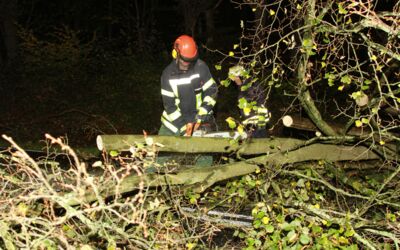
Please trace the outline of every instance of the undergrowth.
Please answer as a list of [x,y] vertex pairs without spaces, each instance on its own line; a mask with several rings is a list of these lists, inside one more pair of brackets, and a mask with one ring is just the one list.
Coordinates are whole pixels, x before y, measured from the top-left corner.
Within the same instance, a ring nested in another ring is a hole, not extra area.
[[[261,166],[252,174],[223,181],[201,193],[197,192],[189,186],[154,185],[146,179],[148,167],[156,164],[157,152],[151,147],[133,145],[129,154],[109,154],[105,151],[101,160],[85,162],[61,139],[46,134],[46,155],[33,159],[8,136],[2,136],[10,145],[9,149],[0,153],[1,161],[0,179],[1,183],[0,204],[0,246],[4,249],[225,249],[397,249],[399,245],[399,229],[398,177],[392,178],[383,191],[378,193],[382,179],[387,179],[399,165],[388,163],[377,172],[376,163],[346,165],[324,161],[278,166]],[[165,169],[158,174],[168,174]]]

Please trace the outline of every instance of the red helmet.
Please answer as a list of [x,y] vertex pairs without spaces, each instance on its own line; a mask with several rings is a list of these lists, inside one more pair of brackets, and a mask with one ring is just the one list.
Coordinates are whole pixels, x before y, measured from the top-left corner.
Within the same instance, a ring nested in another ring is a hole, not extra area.
[[174,45],[174,49],[179,57],[186,61],[193,61],[197,59],[198,53],[197,47],[196,43],[192,37],[187,35],[181,35],[175,40]]

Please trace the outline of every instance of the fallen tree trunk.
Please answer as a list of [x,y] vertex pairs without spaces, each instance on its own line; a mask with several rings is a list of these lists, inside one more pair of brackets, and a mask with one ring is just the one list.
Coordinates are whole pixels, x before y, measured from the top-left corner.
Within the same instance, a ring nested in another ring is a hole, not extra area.
[[[118,186],[109,186],[99,191],[102,199],[111,196],[116,195],[116,189],[120,194],[136,190],[143,184],[148,187],[162,186],[167,185],[180,185],[189,186],[198,192],[202,192],[215,183],[235,177],[241,176],[255,172],[261,166],[273,167],[293,163],[318,160],[335,161],[351,161],[379,159],[379,156],[362,146],[342,146],[316,143],[308,146],[298,148],[292,151],[286,150],[278,150],[273,153],[230,164],[214,166],[188,168],[172,174],[149,174],[140,176],[134,175],[129,176],[122,180]],[[83,202],[92,202],[98,199],[93,192],[87,192],[82,196],[71,194],[65,195],[69,205],[77,205]]]
[[[252,138],[240,143],[232,144],[228,138],[193,137],[171,136],[162,136],[154,135],[146,137],[151,138],[151,140],[153,145],[155,145],[157,151],[164,152],[189,153],[226,153],[237,152],[244,155],[250,155],[274,153],[280,151],[284,151],[304,144],[303,140],[288,138],[272,138],[258,139]],[[129,151],[130,147],[137,145],[138,143],[145,144],[147,139],[142,135],[99,135],[96,141],[98,149],[108,151],[112,150],[123,151]]]

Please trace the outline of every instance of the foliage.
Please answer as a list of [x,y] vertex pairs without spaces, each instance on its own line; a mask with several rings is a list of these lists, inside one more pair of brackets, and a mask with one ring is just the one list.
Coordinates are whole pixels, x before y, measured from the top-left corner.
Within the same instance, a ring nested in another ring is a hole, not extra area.
[[[129,153],[113,152],[104,155],[104,159],[93,162],[82,162],[73,150],[61,139],[46,135],[47,155],[34,160],[9,137],[3,136],[11,145],[9,149],[0,153],[1,161],[0,182],[2,187],[0,209],[0,247],[7,249],[27,248],[32,249],[113,249],[128,247],[139,249],[207,249],[219,246],[229,248],[234,246],[243,249],[391,249],[400,245],[400,218],[398,198],[399,166],[394,163],[377,171],[380,161],[362,165],[351,163],[347,165],[323,161],[291,164],[284,166],[261,166],[251,174],[220,183],[202,193],[197,192],[190,186],[169,186],[149,188],[144,176],[154,163],[156,155],[152,146],[140,144],[132,145]],[[128,176],[138,176],[141,182],[128,193],[121,193],[119,188]],[[164,168],[163,172],[175,171]],[[225,236],[224,242],[217,240]],[[103,196],[106,191],[110,197]],[[234,232],[226,230],[233,227]]]
[[[251,10],[254,14],[253,22],[242,21],[241,26],[243,31],[239,43],[233,44],[233,50],[223,53],[226,57],[217,67],[226,66],[223,62],[233,59],[247,66],[253,77],[258,77],[266,89],[266,93],[270,95],[277,89],[292,99],[285,108],[285,112],[298,112],[298,105],[289,105],[289,103],[299,103],[301,107],[300,111],[304,111],[325,135],[345,135],[351,127],[361,127],[366,133],[359,139],[367,141],[371,145],[376,145],[399,141],[399,84],[400,76],[397,71],[400,63],[399,38],[399,4],[394,2],[361,0],[353,1],[278,1],[262,3],[255,1],[237,2],[238,7]],[[332,129],[328,123],[334,119],[343,124],[339,131]],[[228,84],[226,80],[221,82],[224,86]],[[276,101],[272,95],[270,103]]]
[[[32,158],[9,137],[2,136],[11,143],[13,149],[8,152],[1,152],[1,167],[0,178],[2,187],[0,209],[0,248],[5,249],[18,249],[22,248],[39,249],[117,249],[126,246],[133,246],[137,249],[162,249],[174,247],[183,248],[193,247],[205,237],[211,236],[215,229],[209,225],[197,222],[185,217],[180,211],[179,200],[162,191],[148,190],[142,180],[137,192],[127,196],[119,192],[118,185],[129,175],[143,176],[145,168],[146,159],[151,160],[150,153],[146,154],[144,149],[139,147],[126,157],[119,155],[89,164],[80,160],[74,151],[59,138],[46,135],[49,155],[37,160]],[[112,185],[116,187],[112,197],[102,197],[102,192]],[[89,194],[96,198],[94,202],[88,202],[83,198]],[[60,147],[63,153],[54,153],[55,147]],[[72,206],[77,200],[79,206]]]
[[[350,1],[275,1],[263,2],[250,0],[236,3],[240,8],[249,10],[255,15],[253,20],[241,22],[242,33],[240,41],[232,45],[232,51],[224,52],[225,59],[215,67],[220,71],[226,66],[224,62],[235,60],[245,64],[250,76],[262,82],[269,97],[277,91],[292,99],[285,108],[285,112],[305,112],[323,133],[348,144],[364,144],[382,156],[382,160],[366,164],[351,162],[344,164],[321,161],[281,165],[260,165],[256,173],[231,180],[200,193],[189,187],[164,187],[147,189],[144,182],[130,194],[119,193],[118,186],[127,176],[134,175],[142,178],[148,165],[154,160],[154,152],[138,147],[127,157],[117,152],[104,156],[104,160],[91,163],[81,162],[66,142],[48,135],[46,139],[48,155],[38,160],[32,158],[8,137],[4,137],[13,146],[6,152],[1,152],[0,247],[8,249],[26,248],[35,249],[55,249],[59,246],[72,249],[116,248],[131,245],[141,249],[162,248],[209,248],[216,245],[217,232],[233,226],[222,219],[212,219],[209,212],[218,210],[251,215],[251,222],[237,227],[229,244],[250,249],[399,249],[399,166],[398,162],[399,124],[399,4],[389,1],[354,0]],[[71,132],[87,128],[90,141],[96,133],[141,132],[142,128],[157,125],[153,115],[159,100],[158,66],[142,67],[146,63],[141,57],[135,58],[131,50],[116,55],[104,51],[96,39],[81,39],[78,32],[66,26],[55,30],[51,38],[43,40],[36,38],[31,31],[21,30],[23,62],[22,77],[9,97],[16,95],[13,105],[21,105],[20,116],[27,120],[19,127],[14,127],[12,117],[7,119],[11,125],[1,125],[14,132],[23,133],[25,127],[34,126],[38,118],[61,128],[66,123],[57,121],[56,117],[70,114]],[[135,35],[131,34],[132,47],[148,48],[152,45],[135,40],[147,24],[133,29]],[[243,126],[233,118],[226,118],[229,127],[242,132]],[[363,128],[361,135],[344,137],[352,126]],[[329,120],[338,120],[343,125],[338,132],[330,127]],[[113,197],[102,197],[101,192],[114,185]],[[122,30],[130,31],[129,27],[140,17],[130,18]],[[253,109],[254,104],[242,101],[239,108]],[[95,202],[86,202],[83,198],[86,193],[95,197]],[[131,92],[144,98],[140,102],[130,99]],[[53,153],[54,144],[62,149],[62,154]],[[77,201],[81,204],[74,207],[68,203]],[[120,121],[123,125],[115,126],[115,121]],[[133,118],[123,114],[131,112]],[[228,86],[228,80],[220,83]],[[196,209],[198,213],[186,213]]]
[[[274,166],[267,167],[251,175],[227,183],[225,192],[222,186],[216,186],[212,192],[219,199],[227,203],[221,206],[229,207],[230,211],[240,210],[252,203],[252,227],[237,229],[233,235],[246,245],[245,249],[364,249],[364,246],[370,249],[380,248],[391,249],[400,243],[399,230],[397,226],[392,227],[392,223],[399,220],[399,210],[397,205],[386,210],[382,208],[372,210],[365,215],[363,211],[368,210],[367,203],[355,201],[356,193],[364,194],[364,189],[379,188],[368,183],[363,180],[355,181],[362,176],[350,177],[348,172],[345,178],[354,179],[353,187],[344,181],[343,177],[326,171],[330,163],[320,162],[315,165],[300,165],[289,168],[278,168]],[[387,240],[380,241],[375,237],[382,235],[390,236]],[[388,231],[369,230],[374,225],[379,225],[380,230],[384,228]],[[375,169],[371,169],[366,172],[375,172],[374,179],[385,172],[377,174]],[[361,172],[353,169],[353,174]],[[334,181],[338,185],[331,185]],[[389,216],[394,220],[388,220]]]

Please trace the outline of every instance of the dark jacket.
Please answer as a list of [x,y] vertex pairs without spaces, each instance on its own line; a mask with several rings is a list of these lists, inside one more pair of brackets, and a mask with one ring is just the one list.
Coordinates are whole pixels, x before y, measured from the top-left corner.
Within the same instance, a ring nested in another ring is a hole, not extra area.
[[211,113],[216,102],[217,88],[216,82],[214,80],[207,65],[201,59],[197,59],[195,63],[186,71],[179,70],[177,62],[174,59],[164,70],[161,77],[161,92],[163,101],[164,109],[161,119],[162,123],[170,130],[175,133],[179,132],[182,133],[186,130],[186,124],[190,122],[197,122],[196,119],[203,119],[200,117],[205,117]]
[[245,113],[245,109],[240,109],[240,112],[243,119],[243,124],[248,125],[254,125],[261,128],[265,129],[266,124],[270,118],[270,113],[265,106],[266,98],[264,90],[261,85],[257,82],[252,82],[250,86],[246,86],[253,80],[247,78],[240,87],[239,85],[240,91],[238,97],[238,101],[240,104],[240,99],[244,98],[250,106],[251,110]]

